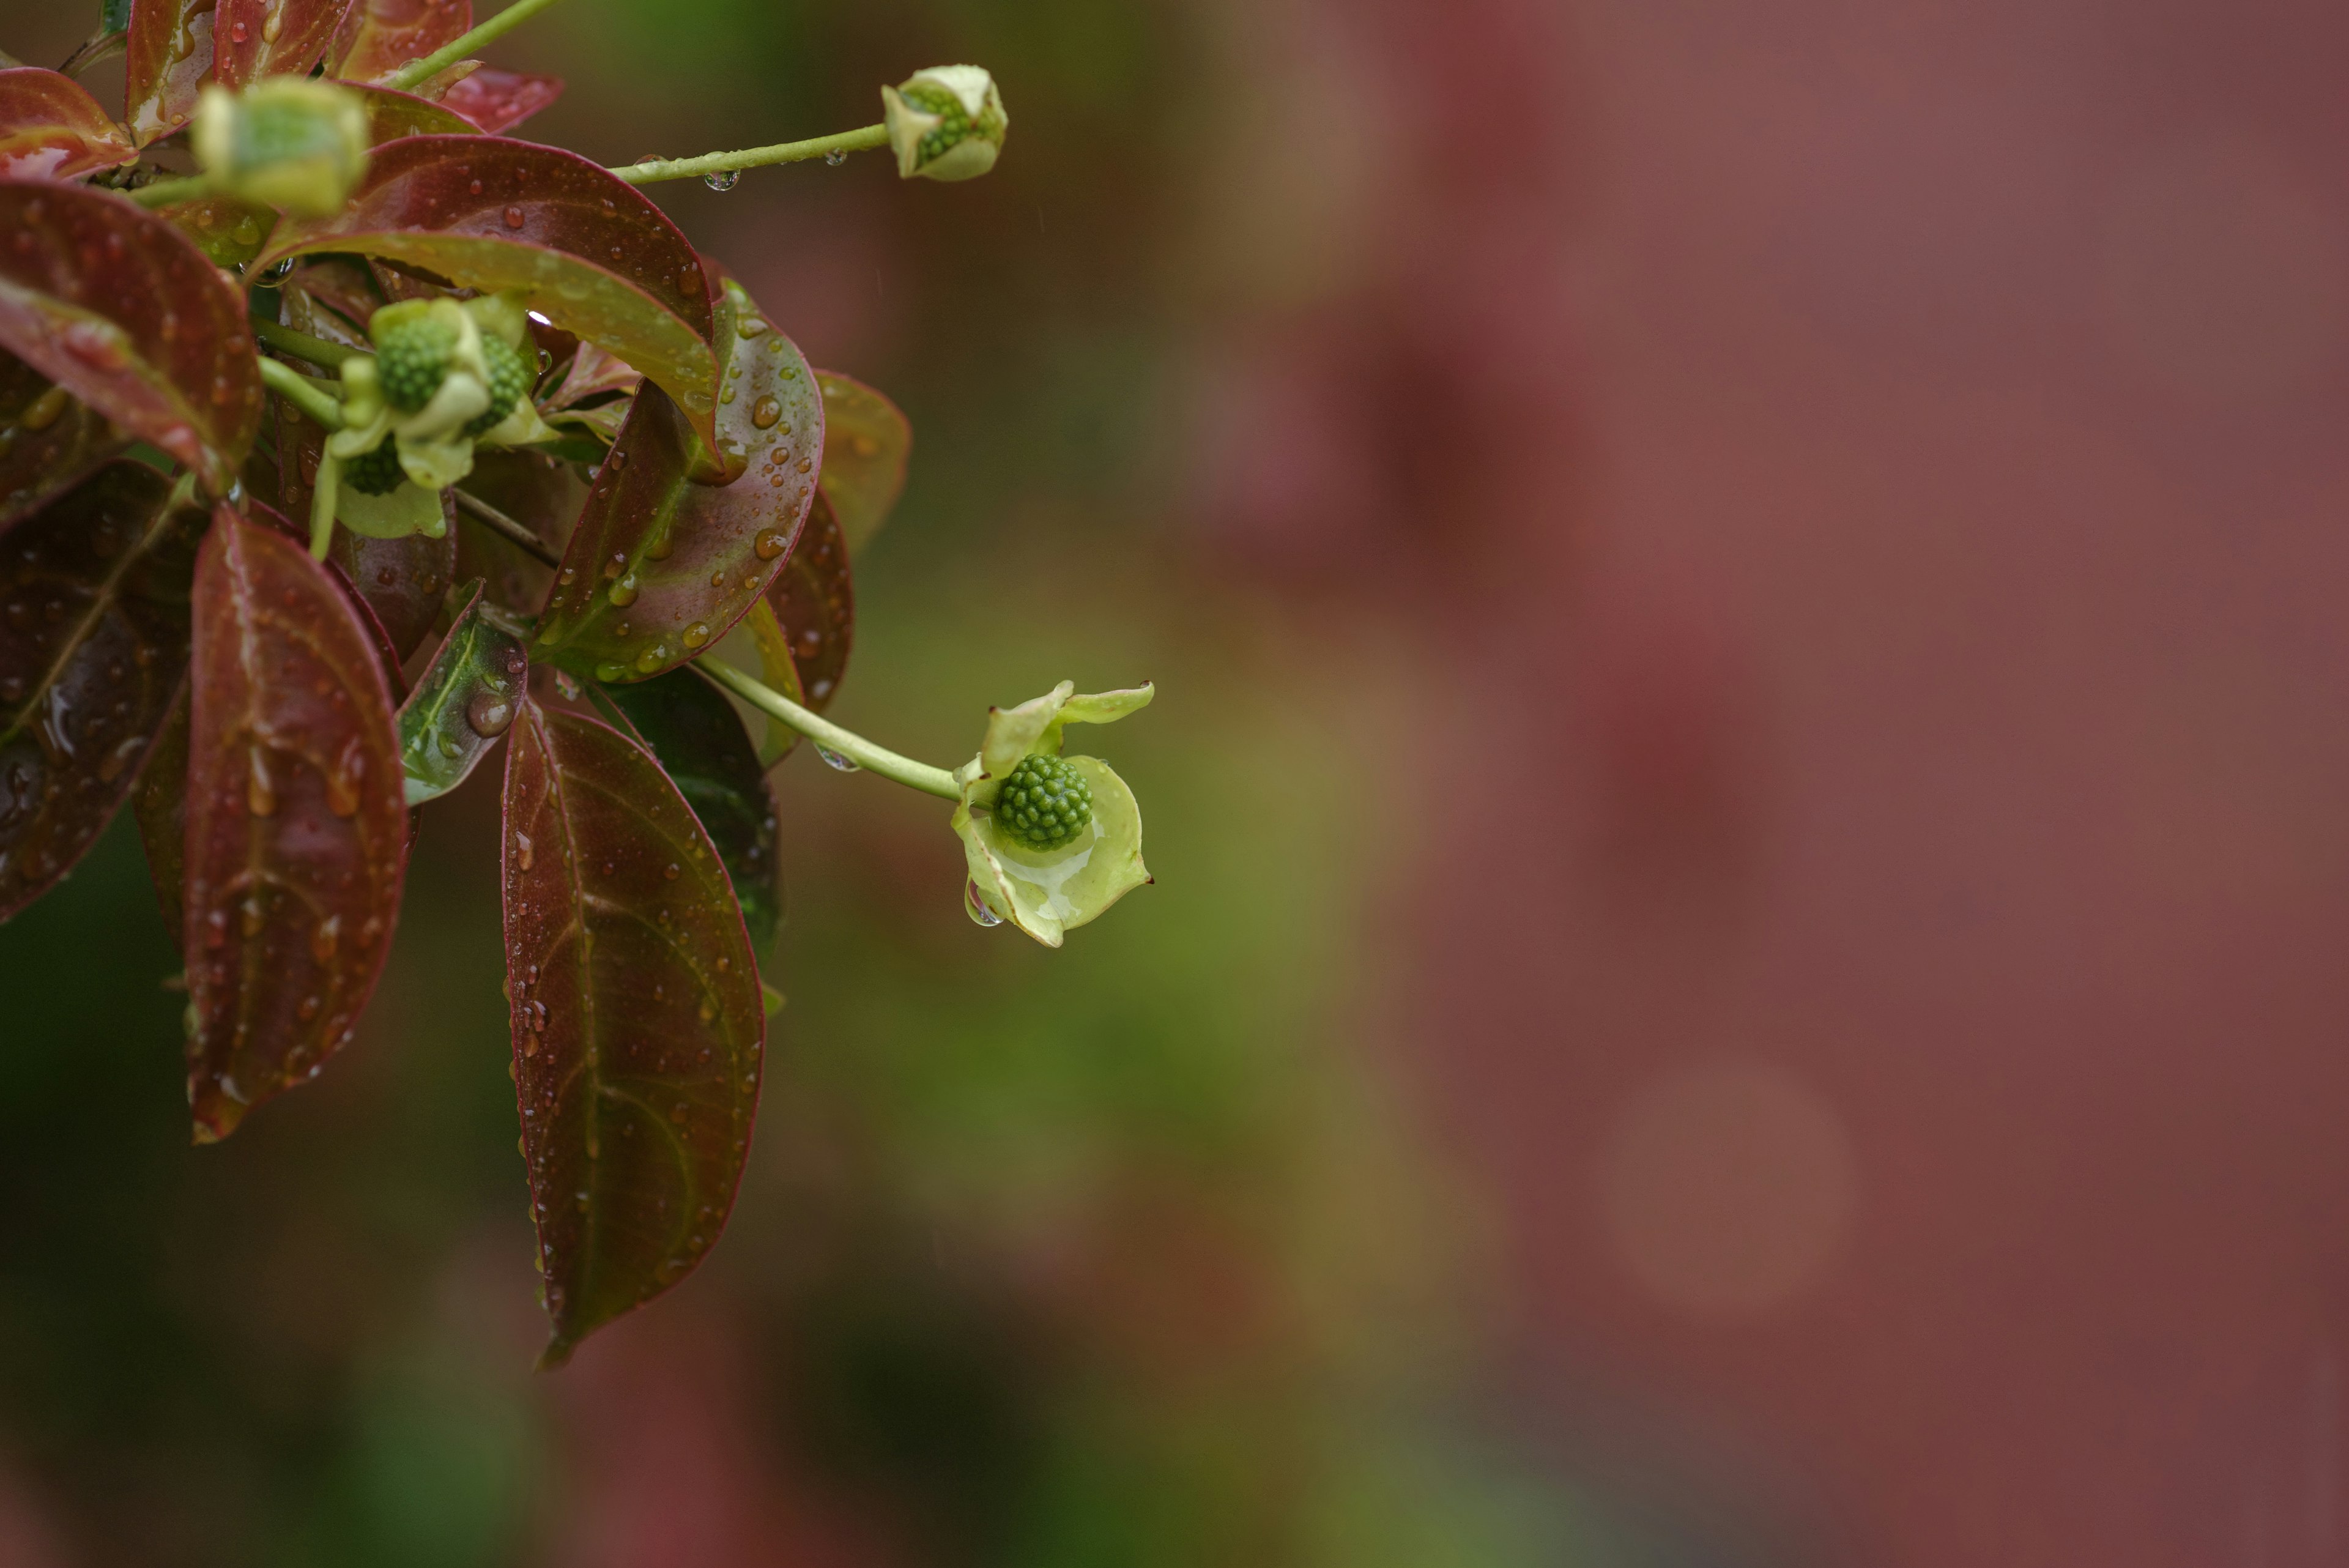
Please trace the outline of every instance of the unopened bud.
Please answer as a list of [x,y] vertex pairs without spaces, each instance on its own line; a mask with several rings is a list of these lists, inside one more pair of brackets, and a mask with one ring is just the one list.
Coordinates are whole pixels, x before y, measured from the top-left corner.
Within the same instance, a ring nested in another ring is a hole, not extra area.
[[887,131],[897,156],[901,177],[958,181],[983,175],[992,168],[1004,142],[1009,119],[990,73],[976,66],[946,66],[921,70],[895,88],[883,88]]
[[214,85],[204,88],[191,135],[195,156],[222,192],[302,216],[327,216],[338,211],[365,170],[368,143],[367,115],[359,96],[329,82],[289,77],[270,77],[238,94]]

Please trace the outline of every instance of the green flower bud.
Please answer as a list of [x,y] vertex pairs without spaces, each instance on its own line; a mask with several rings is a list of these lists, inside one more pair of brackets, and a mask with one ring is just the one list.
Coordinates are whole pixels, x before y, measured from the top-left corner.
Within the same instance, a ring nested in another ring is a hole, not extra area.
[[410,413],[422,410],[440,389],[452,363],[460,332],[449,321],[428,315],[385,324],[380,320],[388,312],[381,310],[373,334],[377,347],[377,378],[386,399],[395,410]]
[[984,925],[1009,920],[1046,946],[1060,947],[1065,931],[1094,919],[1125,893],[1151,879],[1143,862],[1139,806],[1123,779],[1096,757],[1061,755],[1062,733],[1069,723],[1109,723],[1149,703],[1153,687],[1081,696],[1065,680],[1051,692],[1010,710],[992,710],[981,753],[955,774],[962,796],[950,822],[965,845],[968,874],[965,907]]
[[373,451],[348,461],[343,469],[342,481],[359,493],[371,496],[388,496],[407,479],[400,464],[395,437],[388,436]]
[[901,177],[956,181],[984,175],[993,167],[1005,140],[1009,119],[990,73],[975,66],[947,66],[920,70],[896,88],[882,88],[887,131],[897,156]]
[[481,346],[489,372],[489,408],[464,427],[464,435],[479,438],[506,420],[531,388],[533,372],[520,351],[499,337],[484,333]]
[[302,216],[323,217],[337,212],[365,171],[368,144],[367,115],[360,97],[329,82],[283,76],[265,78],[239,95],[214,85],[203,88],[190,137],[197,159],[222,193]]

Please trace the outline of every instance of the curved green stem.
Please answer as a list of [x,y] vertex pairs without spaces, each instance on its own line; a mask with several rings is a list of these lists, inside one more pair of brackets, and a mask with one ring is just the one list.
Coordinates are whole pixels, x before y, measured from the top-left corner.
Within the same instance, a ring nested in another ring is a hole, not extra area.
[[277,323],[256,319],[251,323],[254,337],[270,348],[328,369],[339,367],[346,360],[361,356],[363,351],[306,335]]
[[405,92],[491,42],[553,4],[556,0],[516,0],[513,5],[468,31],[438,51],[409,63],[384,80],[384,86]]
[[803,140],[678,160],[651,160],[613,168],[607,171],[626,182],[639,184],[810,160],[836,152],[845,153],[881,147],[888,143],[886,124],[875,124],[853,130]]
[[202,198],[212,190],[212,181],[208,175],[200,174],[176,179],[160,181],[124,192],[133,202],[144,207],[154,208]]
[[327,384],[304,376],[279,361],[264,357],[259,361],[262,378],[270,389],[292,401],[299,410],[329,431],[340,430],[344,425],[341,402],[327,388]]
[[739,669],[706,655],[692,666],[699,672],[818,744],[852,760],[866,770],[905,785],[953,802],[961,796],[953,773],[909,759],[881,747],[792,701]]

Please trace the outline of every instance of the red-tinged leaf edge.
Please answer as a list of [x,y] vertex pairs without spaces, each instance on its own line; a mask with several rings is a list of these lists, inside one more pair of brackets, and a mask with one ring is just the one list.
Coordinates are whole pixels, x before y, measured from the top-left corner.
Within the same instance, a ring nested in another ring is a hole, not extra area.
[[828,706],[843,680],[853,644],[854,613],[850,556],[828,494],[820,491],[800,539],[766,594],[773,607],[808,706],[820,712]]
[[651,384],[640,389],[574,528],[541,621],[533,656],[606,682],[646,678],[676,667],[723,637],[775,577],[800,535],[816,491],[814,471],[824,440],[823,404],[812,372],[791,338],[768,325],[735,283],[728,281],[729,314],[740,324],[720,339],[729,351],[726,398],[718,410],[718,441],[743,464],[740,478],[719,485],[694,481],[692,438],[678,410]]
[[409,838],[389,688],[352,600],[298,544],[223,505],[217,511],[196,567],[190,753],[186,798],[184,937],[191,1004],[188,1082],[197,1142],[212,1142],[231,1133],[253,1106],[312,1075],[347,1039],[380,973],[398,911]]
[[544,1293],[554,1333],[540,1365],[559,1366],[587,1333],[672,1287],[704,1258],[728,1218],[744,1168],[761,1076],[765,1021],[754,956],[736,898],[714,847],[683,796],[640,744],[595,719],[524,701],[508,737],[502,876],[515,1083]]
[[129,439],[100,414],[15,356],[0,350],[0,525],[36,507],[75,484],[129,444]]
[[519,290],[554,324],[625,358],[675,398],[710,455],[700,459],[709,473],[740,472],[717,434],[719,377],[724,349],[709,278],[690,244],[653,202],[591,161],[564,151],[497,137],[417,136],[377,148],[365,178],[342,213],[326,219],[282,221],[256,265],[317,251],[354,252],[423,268],[459,286],[485,291]]
[[326,55],[329,75],[355,82],[374,82],[392,74],[409,62],[438,50],[470,30],[472,25],[471,0],[355,0]]
[[885,523],[901,495],[906,477],[912,441],[910,422],[892,400],[870,386],[836,371],[818,372],[826,410],[826,439],[821,477],[823,491],[832,503],[850,554],[860,553]]
[[353,0],[217,0],[214,22],[214,78],[224,87],[240,89],[267,75],[305,75],[321,61],[343,24]]
[[30,67],[0,68],[0,178],[69,180],[135,161],[140,154],[124,131],[78,82],[60,72]]
[[502,134],[552,105],[561,95],[565,85],[562,78],[509,71],[484,65],[448,86],[438,101],[485,134]]
[[241,295],[173,224],[109,192],[44,182],[0,181],[0,344],[108,418],[190,467],[211,494],[225,493],[259,431],[264,392]]
[[180,128],[192,117],[201,88],[212,73],[214,0],[133,0],[126,44],[126,121],[135,142],[143,147]]
[[173,482],[143,464],[120,459],[0,533],[0,922],[47,892],[86,852],[127,797],[181,688],[189,661],[189,592],[204,514],[198,508],[168,506]]

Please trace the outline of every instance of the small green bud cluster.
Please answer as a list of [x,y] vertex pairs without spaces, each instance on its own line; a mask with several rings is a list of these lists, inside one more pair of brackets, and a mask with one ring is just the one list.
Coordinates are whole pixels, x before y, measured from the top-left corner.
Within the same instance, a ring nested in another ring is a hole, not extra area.
[[887,133],[898,158],[900,177],[956,181],[984,175],[997,161],[1008,130],[1008,116],[996,84],[986,69],[970,66],[947,66],[923,69],[896,87],[882,88]]
[[509,416],[530,388],[533,374],[522,353],[500,337],[485,332],[481,340],[482,357],[489,371],[490,407],[465,426],[462,434],[475,438],[492,429]]
[[386,496],[396,491],[406,477],[398,457],[396,438],[388,435],[375,449],[346,462],[342,471],[342,482],[364,495]]
[[[926,83],[915,83],[901,90],[905,100],[939,118],[939,124],[923,136],[918,144],[918,161],[923,164],[932,164],[970,135],[974,122],[958,98],[944,88]],[[999,144],[1005,133],[1004,116],[999,105],[990,103],[983,108],[976,121],[980,134],[987,140]]]
[[1024,758],[1004,782],[994,806],[997,829],[1022,846],[1036,851],[1050,851],[1071,843],[1093,820],[1092,790],[1080,771],[1071,763],[1059,757],[1031,754]]
[[409,414],[424,408],[440,388],[450,369],[457,344],[457,332],[446,321],[422,316],[398,323],[377,337],[377,375],[384,398],[395,409]]

